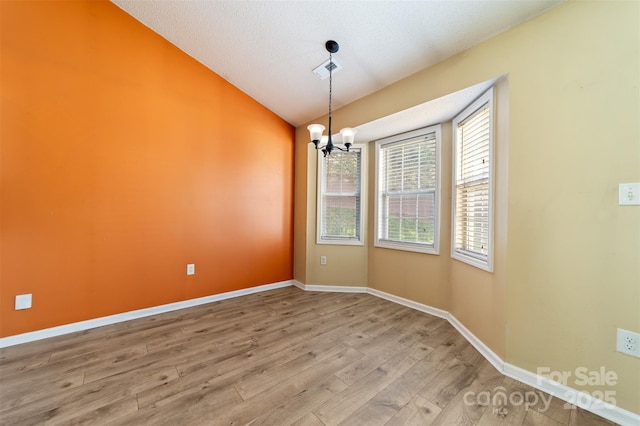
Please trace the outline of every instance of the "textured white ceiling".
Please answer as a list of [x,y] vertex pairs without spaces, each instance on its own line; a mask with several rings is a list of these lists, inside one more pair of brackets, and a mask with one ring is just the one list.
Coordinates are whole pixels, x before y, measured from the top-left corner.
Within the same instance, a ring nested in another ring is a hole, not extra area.
[[111,0],[118,6],[293,125],[297,126],[325,114],[328,107],[328,80],[320,80],[311,71],[329,57],[324,45],[326,40],[333,39],[340,43],[340,51],[333,56],[344,67],[333,76],[333,92],[334,110],[445,59],[531,18],[559,4],[565,0],[408,0],[402,1],[330,0]]

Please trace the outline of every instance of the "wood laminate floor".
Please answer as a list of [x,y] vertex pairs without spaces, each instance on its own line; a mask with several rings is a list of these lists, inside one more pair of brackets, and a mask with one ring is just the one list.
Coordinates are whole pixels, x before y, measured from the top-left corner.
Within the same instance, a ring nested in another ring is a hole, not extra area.
[[[367,294],[315,293],[288,287],[21,345],[0,349],[0,424],[5,425],[156,425],[432,425],[596,425],[613,424],[583,410],[565,407],[565,403],[501,375],[446,321]],[[509,396],[503,405],[493,395]]]

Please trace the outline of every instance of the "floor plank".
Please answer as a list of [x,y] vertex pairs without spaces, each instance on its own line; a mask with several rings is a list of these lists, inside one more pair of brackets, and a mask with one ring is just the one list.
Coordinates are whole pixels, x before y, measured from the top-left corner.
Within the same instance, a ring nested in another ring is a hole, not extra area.
[[[427,425],[432,424],[576,426],[586,424],[612,424],[603,419],[508,378],[496,371],[447,321],[367,294],[306,292],[290,287],[240,297],[16,346],[0,349],[0,425],[255,425],[327,426],[332,425]],[[486,404],[469,396],[500,391],[528,395],[527,404],[493,401]]]

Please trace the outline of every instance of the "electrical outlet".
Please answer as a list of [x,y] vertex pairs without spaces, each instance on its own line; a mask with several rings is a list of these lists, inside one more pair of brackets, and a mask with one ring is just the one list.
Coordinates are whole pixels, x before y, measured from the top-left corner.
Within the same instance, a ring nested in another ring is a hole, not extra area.
[[321,256],[320,259],[320,264],[322,265],[326,265],[327,263],[327,257],[325,256]]
[[636,333],[628,330],[617,328],[617,351],[623,353],[640,358],[640,333]]
[[194,275],[195,273],[195,264],[187,264],[187,275]]
[[24,294],[20,295],[16,295],[15,300],[15,310],[19,310],[28,309],[32,307],[32,294]]

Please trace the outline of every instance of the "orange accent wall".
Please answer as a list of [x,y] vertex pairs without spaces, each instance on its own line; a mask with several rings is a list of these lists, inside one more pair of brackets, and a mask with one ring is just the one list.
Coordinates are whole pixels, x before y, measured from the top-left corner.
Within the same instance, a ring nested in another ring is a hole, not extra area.
[[[292,279],[293,127],[108,1],[0,1],[1,61],[1,208],[0,333],[2,337],[108,315],[284,280]],[[14,311],[15,294],[33,293],[33,308]],[[186,277],[186,263],[196,263],[196,275]]]

